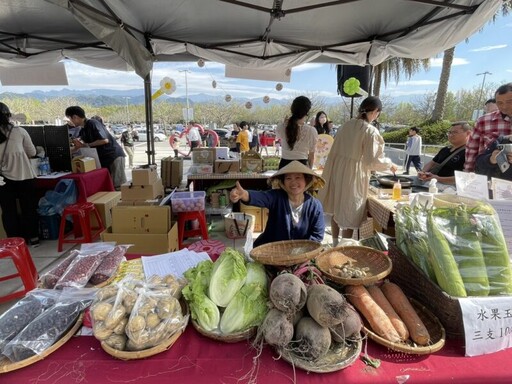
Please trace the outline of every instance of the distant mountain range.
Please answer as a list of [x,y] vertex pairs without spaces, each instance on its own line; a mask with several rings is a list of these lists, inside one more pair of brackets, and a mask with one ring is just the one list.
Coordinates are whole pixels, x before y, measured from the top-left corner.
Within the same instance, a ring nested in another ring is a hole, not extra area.
[[[140,89],[126,90],[99,89],[87,90],[74,90],[65,88],[60,90],[42,91],[37,90],[27,93],[18,93],[6,92],[0,93],[0,98],[5,97],[12,97],[33,98],[43,101],[47,99],[69,97],[75,98],[78,102],[91,105],[97,107],[112,105],[124,105],[127,103],[130,105],[140,105],[144,104],[144,95]],[[215,96],[202,93],[189,95],[189,103],[193,104],[200,103],[220,102],[223,101],[223,96]],[[157,98],[156,102],[180,103],[185,105],[186,97],[170,97]],[[261,98],[240,98],[236,97],[234,100],[239,103],[245,103],[249,100],[255,106],[264,106],[265,104]],[[327,105],[334,105],[342,102],[341,96],[335,97],[323,97]],[[289,104],[289,99],[271,99],[272,104]],[[400,97],[392,99],[395,104],[402,102],[409,101],[407,97]]]

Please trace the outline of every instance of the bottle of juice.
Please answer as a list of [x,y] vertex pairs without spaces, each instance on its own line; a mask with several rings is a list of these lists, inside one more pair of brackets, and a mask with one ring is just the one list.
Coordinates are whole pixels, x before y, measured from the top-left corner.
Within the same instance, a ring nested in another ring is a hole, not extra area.
[[393,186],[392,197],[393,200],[400,200],[401,198],[401,187],[400,180],[397,180],[394,184]]

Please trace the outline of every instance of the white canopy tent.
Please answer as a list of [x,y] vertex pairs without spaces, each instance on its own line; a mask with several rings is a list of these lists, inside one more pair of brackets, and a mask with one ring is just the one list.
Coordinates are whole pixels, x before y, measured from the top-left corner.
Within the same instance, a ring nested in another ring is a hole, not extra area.
[[[502,0],[209,0],[1,0],[0,5],[0,71],[7,71],[12,68],[54,65],[65,58],[96,67],[128,71],[133,70],[144,80],[146,100],[146,115],[149,137],[152,138],[151,73],[155,61],[195,61],[200,58],[236,67],[258,69],[277,69],[290,68],[308,62],[355,65],[376,65],[391,57],[428,58],[455,45],[480,29],[497,12]],[[148,140],[148,161],[154,160],[152,140]]]

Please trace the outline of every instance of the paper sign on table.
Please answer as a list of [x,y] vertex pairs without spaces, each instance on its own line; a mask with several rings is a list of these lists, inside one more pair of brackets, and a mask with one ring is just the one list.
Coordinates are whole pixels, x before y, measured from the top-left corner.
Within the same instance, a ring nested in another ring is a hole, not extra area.
[[510,181],[492,177],[491,180],[491,188],[493,192],[493,199],[498,200],[512,200],[512,182]]
[[182,249],[182,250],[165,254],[150,256],[141,256],[144,273],[147,279],[154,275],[163,276],[170,274],[183,279],[185,271],[195,266],[202,261],[207,260],[211,260],[209,256],[206,252],[199,252],[190,251],[187,249]]
[[464,172],[458,171],[454,171],[457,193],[457,195],[485,201],[489,199],[489,192],[487,176]]
[[492,353],[508,348],[512,347],[512,297],[480,297],[478,298],[459,298],[459,303],[461,307],[463,318],[465,338],[465,350],[466,356],[474,356]]

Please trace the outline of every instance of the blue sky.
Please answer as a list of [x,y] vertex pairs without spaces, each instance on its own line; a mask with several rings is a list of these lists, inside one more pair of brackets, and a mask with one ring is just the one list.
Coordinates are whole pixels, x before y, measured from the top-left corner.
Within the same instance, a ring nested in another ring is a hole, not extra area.
[[[291,83],[283,83],[284,89],[278,93],[275,88],[276,82],[224,78],[224,65],[208,62],[201,68],[194,62],[186,63],[155,63],[152,80],[154,90],[158,89],[160,80],[165,77],[173,78],[178,86],[173,96],[185,96],[186,90],[184,70],[187,70],[188,95],[204,93],[224,98],[227,93],[235,98],[255,98],[267,95],[271,98],[289,98],[303,93],[329,97],[337,97],[335,66],[323,64],[306,64],[292,69]],[[455,91],[462,88],[469,89],[482,86],[483,76],[478,73],[489,72],[485,80],[486,84],[500,84],[512,81],[512,16],[498,18],[495,23],[488,23],[483,29],[457,45],[448,90]],[[69,82],[69,89],[83,90],[104,88],[122,90],[140,89],[143,94],[143,84],[141,79],[133,73],[103,70],[89,67],[68,61],[66,65]],[[436,92],[441,69],[442,53],[431,60],[431,69],[427,72],[421,72],[409,79],[402,79],[397,85],[393,79],[380,94],[392,96],[406,96],[421,95],[427,92]],[[24,93],[36,90],[44,91],[64,88],[60,87],[8,87],[0,86],[0,92],[11,92]],[[214,79],[217,84],[216,88],[211,87]]]

